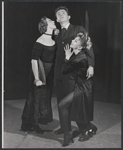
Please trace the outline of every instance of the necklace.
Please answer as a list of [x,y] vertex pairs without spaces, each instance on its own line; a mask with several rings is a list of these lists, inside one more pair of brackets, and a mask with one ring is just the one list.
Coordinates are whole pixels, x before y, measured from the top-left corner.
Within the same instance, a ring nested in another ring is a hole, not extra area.
[[46,35],[52,36],[52,34],[44,33]]

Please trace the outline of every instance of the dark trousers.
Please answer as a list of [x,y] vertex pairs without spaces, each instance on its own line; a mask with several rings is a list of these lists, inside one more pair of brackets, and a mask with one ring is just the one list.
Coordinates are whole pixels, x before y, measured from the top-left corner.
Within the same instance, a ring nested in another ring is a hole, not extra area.
[[[57,94],[57,102],[59,106],[60,101],[70,93],[73,91],[74,91],[75,87],[75,80],[74,79],[70,79],[68,75],[64,76],[62,79],[58,80],[57,78],[56,82]],[[69,111],[68,122],[69,130],[71,130],[71,126],[70,113],[70,104],[68,108],[67,106],[68,113]],[[59,117],[60,125],[63,130],[63,123],[60,109],[59,108],[58,106]]]
[[[68,109],[70,106],[72,102],[74,94],[74,92],[69,93],[66,97],[65,97],[61,100],[58,107],[59,107],[60,114],[61,116],[62,126],[64,130],[64,133],[67,132],[71,131],[70,130],[69,126],[70,122],[70,111]],[[86,124],[81,123],[77,122],[76,122],[78,127],[81,132],[84,132],[84,128],[85,130],[89,124],[89,122]]]

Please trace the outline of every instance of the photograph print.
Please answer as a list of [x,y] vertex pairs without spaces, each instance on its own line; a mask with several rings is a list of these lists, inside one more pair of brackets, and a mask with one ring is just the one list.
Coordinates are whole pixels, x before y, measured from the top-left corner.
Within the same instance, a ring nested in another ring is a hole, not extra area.
[[73,1],[55,2],[51,1],[47,2],[42,1],[32,2],[20,1],[16,2],[8,1],[3,1],[2,4],[2,86],[2,148],[89,148],[121,148],[121,5],[121,1],[105,1],[91,2]]

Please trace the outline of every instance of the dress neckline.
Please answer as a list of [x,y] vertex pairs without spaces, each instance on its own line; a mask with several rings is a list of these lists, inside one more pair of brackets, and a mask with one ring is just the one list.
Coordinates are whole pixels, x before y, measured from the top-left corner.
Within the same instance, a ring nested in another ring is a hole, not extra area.
[[38,43],[46,47],[51,47],[55,46],[55,44],[48,46],[50,45],[45,45],[41,43],[37,42],[35,43]]

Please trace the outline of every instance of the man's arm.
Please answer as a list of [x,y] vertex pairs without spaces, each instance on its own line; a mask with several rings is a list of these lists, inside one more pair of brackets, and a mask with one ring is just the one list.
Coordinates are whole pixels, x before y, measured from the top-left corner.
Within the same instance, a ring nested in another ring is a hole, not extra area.
[[[88,40],[89,48],[87,50],[87,55],[88,63],[89,67],[87,71],[87,79],[88,79],[94,75],[94,66],[95,64],[94,53],[91,40],[89,36]],[[81,26],[80,27],[78,32],[82,32],[87,33],[85,29]]]
[[88,62],[89,66],[95,67],[93,66],[95,66],[95,62],[94,57],[93,47],[89,48],[91,49],[87,49],[87,54]]
[[[94,60],[94,56],[93,47],[91,45],[90,49],[87,49],[87,53],[88,61],[89,66],[90,66],[94,67],[95,61]],[[80,25],[79,30],[78,32],[82,32],[87,33],[87,31],[81,26]],[[89,42],[91,42],[91,39],[89,37]]]

